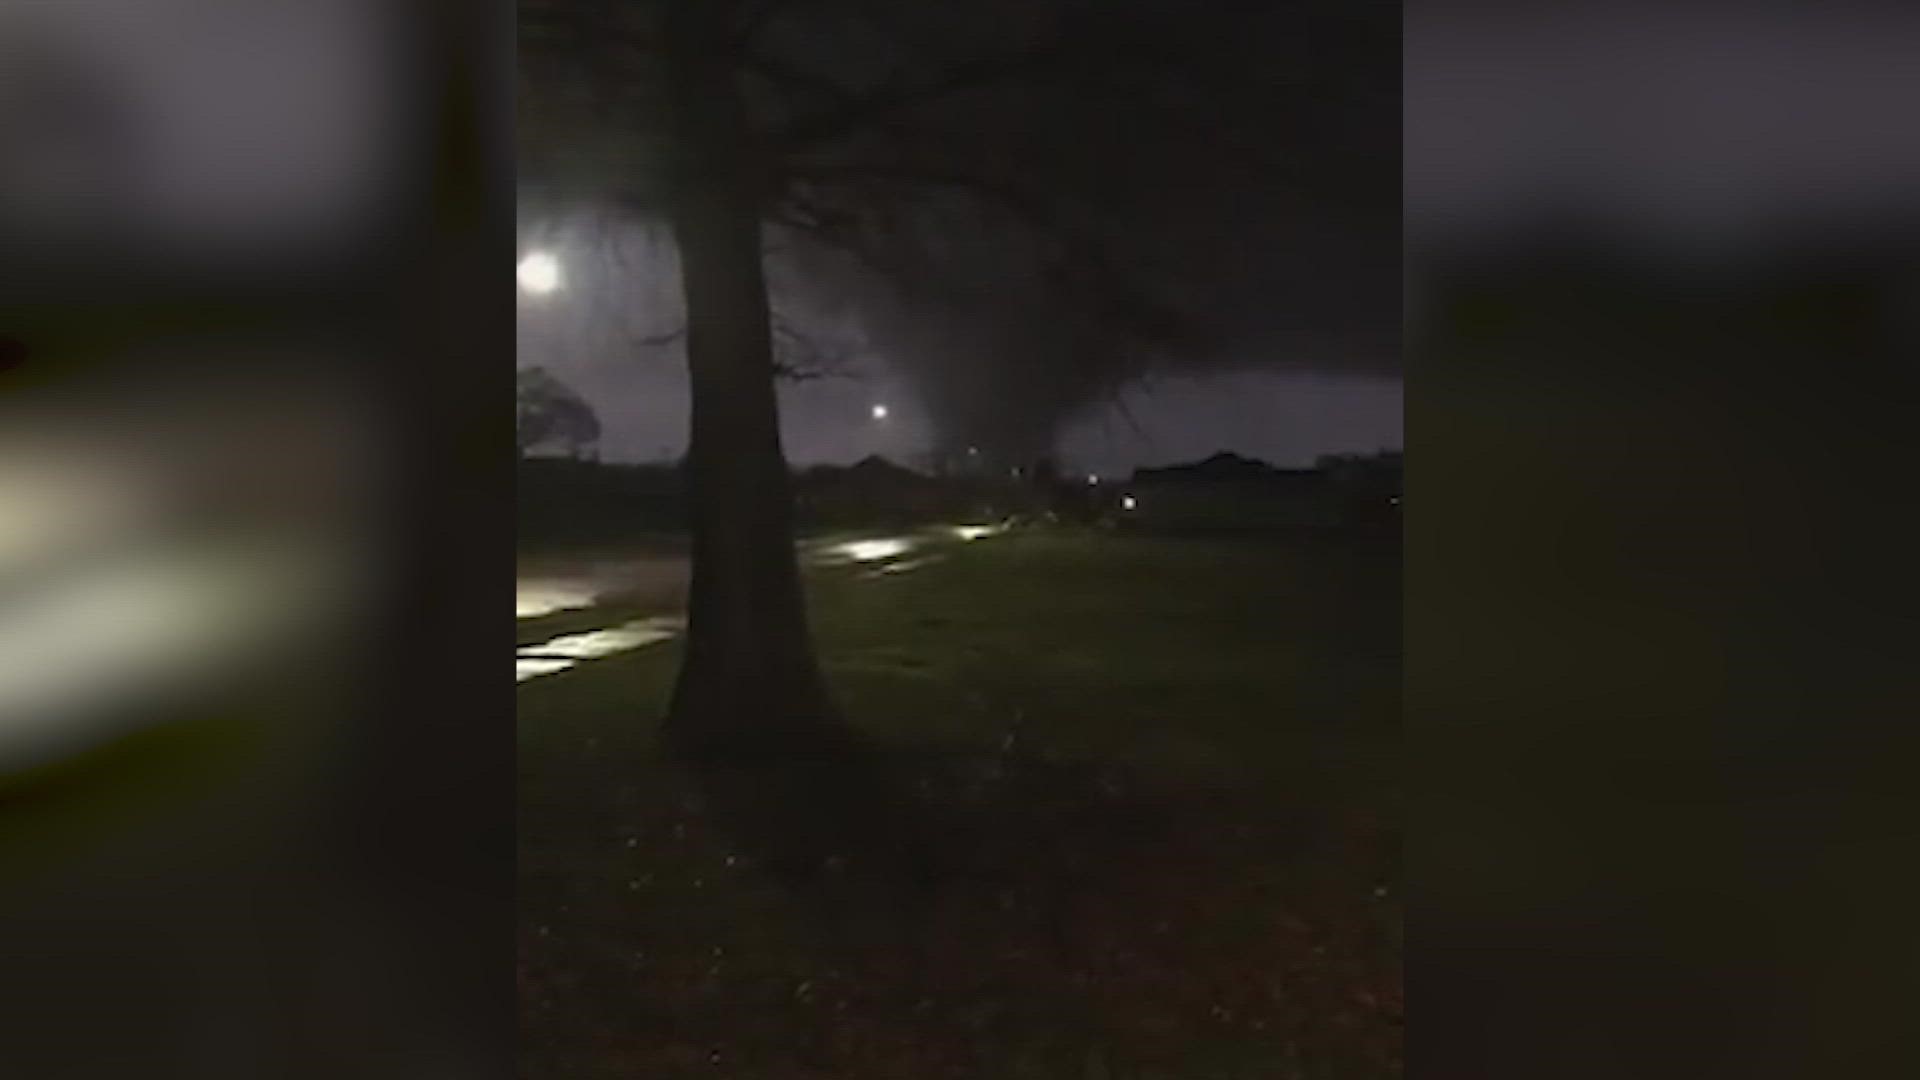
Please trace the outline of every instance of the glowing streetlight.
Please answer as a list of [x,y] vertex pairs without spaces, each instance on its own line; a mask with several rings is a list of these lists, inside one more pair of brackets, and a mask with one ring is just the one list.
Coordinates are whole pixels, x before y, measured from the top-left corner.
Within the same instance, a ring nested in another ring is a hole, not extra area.
[[524,256],[517,265],[516,274],[520,287],[531,295],[545,295],[555,292],[561,287],[562,279],[560,266],[556,258],[547,252],[535,251]]
[[889,408],[884,404],[875,404],[870,408],[870,413],[873,419],[877,421],[885,421],[889,416]]

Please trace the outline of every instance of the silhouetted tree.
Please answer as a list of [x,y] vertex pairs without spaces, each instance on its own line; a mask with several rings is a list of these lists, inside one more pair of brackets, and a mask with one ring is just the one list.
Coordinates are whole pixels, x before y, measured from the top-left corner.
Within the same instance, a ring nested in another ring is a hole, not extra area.
[[580,457],[583,451],[595,447],[600,435],[600,421],[591,406],[577,393],[543,368],[530,367],[519,370],[516,381],[516,446],[522,456],[541,446],[559,445],[572,457]]
[[835,711],[813,654],[794,550],[793,510],[773,385],[794,348],[770,314],[765,232],[777,229],[847,253],[910,290],[980,275],[981,258],[1022,268],[1010,287],[1049,306],[1061,331],[1055,364],[1031,374],[1034,397],[1056,411],[1064,400],[1115,387],[1168,352],[1204,348],[1170,274],[1126,253],[1116,221],[1165,200],[1164,183],[1181,173],[1181,158],[1248,141],[1248,126],[1270,121],[1236,103],[1246,88],[1222,84],[1226,72],[1265,72],[1259,64],[1219,65],[1206,49],[1223,38],[1218,20],[1242,18],[1234,4],[1206,4],[1214,24],[1201,29],[1192,4],[1111,5],[1065,0],[881,3],[853,0],[522,0],[522,177],[530,200],[607,202],[668,224],[678,250],[692,406],[689,449],[693,567],[687,646],[669,717],[670,732],[699,744],[760,741],[834,725]]

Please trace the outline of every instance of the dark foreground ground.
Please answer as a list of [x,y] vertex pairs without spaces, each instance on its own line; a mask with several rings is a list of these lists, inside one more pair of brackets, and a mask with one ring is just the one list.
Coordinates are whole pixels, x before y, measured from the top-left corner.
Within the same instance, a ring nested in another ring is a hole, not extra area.
[[530,1077],[1015,1078],[1385,1077],[1399,1074],[1401,1051],[1398,550],[1384,545],[1270,541],[1232,544],[1029,531],[949,546],[901,574],[855,566],[812,571],[814,614],[825,662],[848,716],[879,748],[862,778],[800,772],[727,796],[660,756],[652,739],[678,656],[672,643],[613,656],[526,683],[519,689],[522,1073]]

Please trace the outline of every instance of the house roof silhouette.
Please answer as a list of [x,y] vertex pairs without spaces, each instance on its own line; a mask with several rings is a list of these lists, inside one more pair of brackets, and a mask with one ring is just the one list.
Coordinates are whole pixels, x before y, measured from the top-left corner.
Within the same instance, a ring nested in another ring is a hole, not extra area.
[[1222,450],[1200,461],[1154,468],[1138,468],[1132,476],[1136,483],[1247,483],[1270,484],[1278,487],[1317,484],[1326,479],[1320,471],[1280,469],[1266,462]]

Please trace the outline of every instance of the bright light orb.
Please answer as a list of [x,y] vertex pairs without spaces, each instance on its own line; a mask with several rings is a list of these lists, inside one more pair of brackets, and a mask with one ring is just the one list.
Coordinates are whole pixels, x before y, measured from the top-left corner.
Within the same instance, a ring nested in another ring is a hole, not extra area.
[[536,251],[525,255],[517,265],[516,274],[520,287],[531,295],[546,295],[557,291],[562,284],[560,265],[550,253]]
[[889,415],[889,408],[884,404],[876,404],[871,407],[870,413],[873,419],[878,420],[886,420]]
[[1090,486],[1096,486],[1099,484],[1100,480],[1098,476],[1094,474],[1089,474],[1086,479],[1087,484]]
[[1129,494],[1122,497],[1121,504],[1123,510],[1132,511],[1136,509],[1139,504],[1133,495]]

